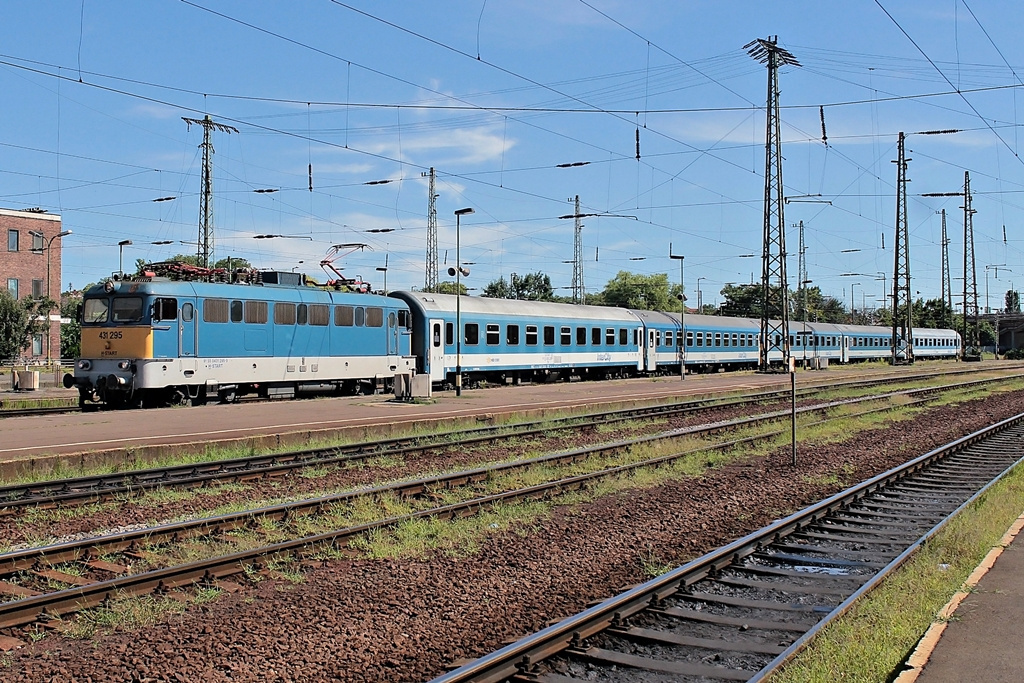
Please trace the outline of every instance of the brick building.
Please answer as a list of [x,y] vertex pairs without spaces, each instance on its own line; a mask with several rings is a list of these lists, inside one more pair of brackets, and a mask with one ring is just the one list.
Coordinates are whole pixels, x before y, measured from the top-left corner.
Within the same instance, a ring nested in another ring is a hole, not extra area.
[[[46,213],[39,210],[18,210],[0,209],[0,239],[4,240],[0,247],[0,287],[4,287],[19,300],[29,297],[40,299],[48,296],[56,302],[60,301],[61,275],[62,224],[60,216]],[[59,308],[50,312],[49,335],[41,334],[34,336],[23,355],[28,358],[60,359],[60,314]]]

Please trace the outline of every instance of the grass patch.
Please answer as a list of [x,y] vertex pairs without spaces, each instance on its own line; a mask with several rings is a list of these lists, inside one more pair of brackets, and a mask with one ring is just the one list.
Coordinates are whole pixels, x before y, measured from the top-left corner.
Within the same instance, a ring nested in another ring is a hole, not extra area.
[[771,683],[804,683],[828,681],[884,681],[904,661],[937,614],[1024,508],[1024,467],[1019,467],[956,518],[939,534],[920,549],[918,553],[843,617],[825,628],[813,643],[780,672],[770,678]]

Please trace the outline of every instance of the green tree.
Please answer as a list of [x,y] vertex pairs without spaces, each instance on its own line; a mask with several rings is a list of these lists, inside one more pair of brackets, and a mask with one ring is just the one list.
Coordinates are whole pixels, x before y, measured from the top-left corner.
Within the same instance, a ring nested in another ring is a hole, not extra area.
[[504,277],[500,277],[492,281],[483,289],[482,296],[492,298],[514,299],[536,301],[553,301],[560,298],[555,296],[549,276],[539,271],[520,277],[514,274],[510,281],[506,281]]
[[1014,290],[1008,290],[1005,295],[1005,311],[1008,313],[1021,313],[1020,302],[1020,297],[1018,292]]
[[[78,313],[79,308],[82,304],[82,296],[80,292],[67,291],[61,295],[61,318],[69,318],[70,322],[61,324],[60,333],[60,349],[62,358],[78,358],[80,355],[81,325]],[[87,285],[82,291],[87,291],[91,285]]]
[[638,309],[668,311],[678,307],[678,302],[670,299],[670,290],[668,276],[663,273],[648,275],[637,274],[627,271],[620,271],[613,279],[608,282],[601,294],[606,305]]
[[7,290],[3,288],[0,292],[0,360],[9,360],[18,358],[29,343],[29,312],[24,304],[16,300]]
[[235,270],[240,269],[252,269],[253,267],[249,261],[243,258],[233,257],[227,257],[216,261],[214,268]]
[[457,282],[449,281],[438,282],[438,285],[434,292],[442,294],[446,294],[455,295],[461,288],[461,292],[464,296],[468,294],[468,290],[466,286],[460,283],[457,290]]

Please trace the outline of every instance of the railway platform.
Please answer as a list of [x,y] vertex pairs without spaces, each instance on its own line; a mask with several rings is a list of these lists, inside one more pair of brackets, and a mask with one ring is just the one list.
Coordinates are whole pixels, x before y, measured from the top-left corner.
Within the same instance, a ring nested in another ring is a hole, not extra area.
[[967,589],[960,592],[947,604],[908,660],[908,668],[895,679],[895,683],[960,683],[964,681],[985,681],[989,683],[1017,683],[1024,680],[1024,663],[1019,649],[1024,638],[1024,541],[1021,532],[1024,527],[1023,513],[967,580]]

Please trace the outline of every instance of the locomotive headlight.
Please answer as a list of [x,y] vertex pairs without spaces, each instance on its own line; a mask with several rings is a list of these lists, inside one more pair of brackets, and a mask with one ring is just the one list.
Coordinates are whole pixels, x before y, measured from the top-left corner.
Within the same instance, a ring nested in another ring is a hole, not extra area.
[[126,360],[124,361],[120,361],[117,365],[117,367],[123,370],[126,370],[130,368],[131,362]]
[[87,371],[91,369],[91,361],[84,359],[79,360],[77,365],[79,369],[84,370],[82,371]]

